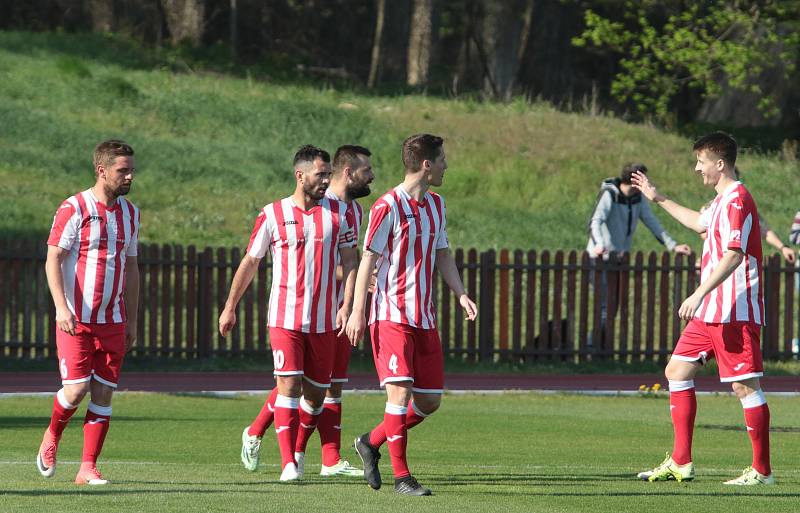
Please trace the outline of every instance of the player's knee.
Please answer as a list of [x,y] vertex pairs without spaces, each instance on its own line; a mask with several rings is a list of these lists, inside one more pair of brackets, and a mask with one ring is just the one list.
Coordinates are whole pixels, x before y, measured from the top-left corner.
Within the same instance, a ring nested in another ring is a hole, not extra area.
[[301,394],[301,386],[302,378],[299,376],[279,376],[276,380],[279,394],[288,397],[299,397]]
[[441,394],[414,394],[413,403],[412,407],[425,417],[432,414],[439,409],[441,402]]
[[326,394],[325,394],[327,398],[337,398],[335,399],[341,398],[342,394],[342,387],[343,389],[342,383],[336,383],[331,383],[331,387],[327,389]]
[[733,391],[737,398],[742,399],[754,391],[752,388],[742,383],[735,382],[731,384]]
[[68,385],[64,385],[64,398],[71,404],[77,406],[89,392],[90,388],[89,382],[83,382],[85,383],[80,383]]

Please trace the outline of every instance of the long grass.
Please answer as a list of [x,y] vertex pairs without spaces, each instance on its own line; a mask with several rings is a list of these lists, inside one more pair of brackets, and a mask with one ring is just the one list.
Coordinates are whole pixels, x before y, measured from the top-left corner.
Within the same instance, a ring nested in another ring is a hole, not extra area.
[[[143,242],[244,246],[259,207],[292,192],[291,156],[299,145],[310,142],[333,151],[339,144],[358,143],[373,149],[377,179],[366,205],[401,180],[400,143],[411,133],[429,131],[445,136],[449,167],[441,191],[448,203],[448,230],[453,246],[487,248],[583,249],[586,241],[586,225],[601,179],[615,175],[626,161],[644,161],[662,190],[688,205],[698,207],[712,196],[694,175],[690,140],[646,125],[627,123],[610,117],[562,113],[543,103],[486,104],[471,100],[451,100],[414,96],[367,96],[357,91],[271,82],[262,72],[256,80],[241,69],[229,75],[205,70],[199,63],[188,66],[171,56],[140,47],[124,38],[107,36],[0,32],[0,236],[44,237],[60,200],[92,184],[91,154],[94,143],[113,136],[128,140],[136,148],[138,175],[130,197],[143,209]],[[799,176],[797,163],[783,162],[777,155],[754,154],[745,148],[739,163],[763,213],[784,238],[798,205],[791,185]],[[700,250],[700,240],[660,212],[659,216],[675,238]],[[642,226],[634,241],[637,249],[662,249]]]

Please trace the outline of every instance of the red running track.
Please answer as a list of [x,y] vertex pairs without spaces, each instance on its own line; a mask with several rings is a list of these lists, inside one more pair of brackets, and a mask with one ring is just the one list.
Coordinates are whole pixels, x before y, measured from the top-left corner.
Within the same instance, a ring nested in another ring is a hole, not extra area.
[[[618,375],[543,375],[507,374],[468,374],[456,373],[446,375],[446,388],[450,390],[492,390],[635,391],[643,384],[650,387],[657,382],[666,390],[667,380],[660,374]],[[275,385],[271,375],[265,372],[123,372],[118,390],[165,392],[239,391],[270,389]],[[0,374],[0,393],[39,392],[54,392],[61,386],[57,372],[45,372],[25,373],[7,372]],[[800,376],[768,376],[761,380],[766,392],[800,392]],[[352,374],[344,389],[378,390],[377,377],[370,373]],[[695,379],[698,391],[711,391],[730,392],[730,385],[719,382],[715,375],[700,376]]]

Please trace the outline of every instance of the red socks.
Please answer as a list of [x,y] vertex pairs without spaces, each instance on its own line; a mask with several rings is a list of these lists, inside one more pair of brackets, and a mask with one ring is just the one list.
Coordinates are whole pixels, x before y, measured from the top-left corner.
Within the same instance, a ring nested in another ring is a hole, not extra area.
[[399,479],[410,475],[406,458],[407,438],[406,419],[407,411],[407,407],[386,403],[384,418],[383,424],[395,480]]
[[[429,414],[425,414],[420,411],[413,402],[411,399],[408,404],[405,423],[407,431],[420,423],[429,416]],[[373,429],[370,435],[370,445],[376,448],[380,447],[387,439],[383,422]]]
[[58,440],[61,436],[69,421],[73,414],[77,411],[77,407],[69,403],[66,399],[63,388],[61,388],[55,396],[49,428],[50,433]]
[[111,406],[100,406],[90,401],[87,410],[84,422],[84,443],[82,459],[82,463],[96,463],[99,455],[102,449],[105,438],[108,432],[112,410]]
[[317,429],[319,433],[322,449],[322,464],[329,467],[334,465],[340,461],[341,435],[341,425],[342,411],[341,398],[326,397],[323,406],[323,410],[318,419]]
[[274,410],[274,422],[276,435],[281,455],[282,464],[280,468],[284,468],[288,463],[294,463],[294,449],[296,444],[299,419],[298,407],[299,403],[299,398],[295,398],[277,395],[275,401]]
[[692,461],[691,449],[692,445],[693,431],[697,409],[696,395],[693,380],[683,381],[675,381],[669,380],[670,398],[670,410],[674,431],[674,443],[672,455],[673,461],[679,465],[684,465]]
[[247,433],[251,436],[255,436],[262,437],[266,431],[266,429],[273,423],[275,402],[278,392],[277,387],[272,389],[272,390],[255,420],[251,424]]
[[294,451],[304,453],[306,449],[307,443],[317,426],[319,417],[323,410],[323,405],[316,409],[312,408],[310,404],[305,401],[304,396],[299,399],[299,409],[298,413],[299,421],[299,427]]
[[752,467],[763,475],[770,475],[771,473],[769,442],[769,434],[770,412],[763,391],[759,390],[741,399],[744,413],[746,428],[751,441],[753,452],[753,460]]

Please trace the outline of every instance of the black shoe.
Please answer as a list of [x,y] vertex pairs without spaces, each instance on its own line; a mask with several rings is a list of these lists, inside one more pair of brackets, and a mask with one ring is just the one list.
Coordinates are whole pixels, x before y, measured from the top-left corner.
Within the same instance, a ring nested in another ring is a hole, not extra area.
[[429,489],[419,484],[415,478],[410,476],[398,479],[395,479],[395,492],[401,494],[416,496],[428,496],[432,495],[432,491]]
[[370,487],[376,490],[380,489],[382,482],[378,464],[381,456],[379,450],[370,445],[369,440],[369,433],[365,433],[355,439],[354,444],[355,449],[361,459],[364,470],[364,477]]

